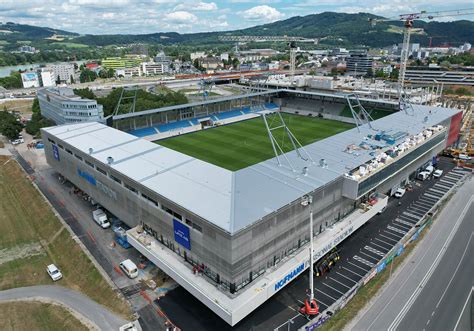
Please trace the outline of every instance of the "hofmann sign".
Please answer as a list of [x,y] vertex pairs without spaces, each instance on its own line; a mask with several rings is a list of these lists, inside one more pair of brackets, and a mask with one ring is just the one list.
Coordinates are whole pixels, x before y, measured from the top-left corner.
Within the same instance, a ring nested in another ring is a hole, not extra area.
[[298,275],[304,270],[304,263],[302,263],[289,273],[283,278],[275,284],[274,288],[275,292],[281,289],[285,284],[293,279]]

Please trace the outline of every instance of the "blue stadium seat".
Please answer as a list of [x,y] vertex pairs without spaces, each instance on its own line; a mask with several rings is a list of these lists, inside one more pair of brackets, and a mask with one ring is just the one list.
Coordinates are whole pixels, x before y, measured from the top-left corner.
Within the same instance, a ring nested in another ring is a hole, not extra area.
[[241,116],[244,114],[238,109],[237,110],[227,111],[229,112],[218,113],[214,115],[216,117],[221,120],[222,120],[234,117]]
[[148,128],[144,128],[128,131],[128,133],[137,137],[144,137],[152,135],[157,133],[157,132],[154,127],[146,127]]
[[190,127],[191,125],[190,121],[188,120],[181,120],[183,121],[178,121],[170,123],[159,125],[156,128],[161,132],[165,132],[173,130],[178,130],[186,127]]
[[277,105],[274,103],[265,103],[265,108],[271,110],[280,108],[277,106],[279,105]]

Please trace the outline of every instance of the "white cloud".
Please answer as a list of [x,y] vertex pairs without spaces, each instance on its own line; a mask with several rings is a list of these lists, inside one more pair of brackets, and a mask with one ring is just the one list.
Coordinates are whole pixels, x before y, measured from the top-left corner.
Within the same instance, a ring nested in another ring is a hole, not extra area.
[[274,8],[266,5],[259,5],[261,6],[256,6],[244,11],[240,12],[240,15],[246,19],[246,20],[253,21],[270,22],[278,20],[284,17],[284,15]]
[[164,15],[164,19],[169,22],[179,23],[184,24],[191,24],[197,22],[198,19],[197,16],[189,12],[185,11],[176,11]]

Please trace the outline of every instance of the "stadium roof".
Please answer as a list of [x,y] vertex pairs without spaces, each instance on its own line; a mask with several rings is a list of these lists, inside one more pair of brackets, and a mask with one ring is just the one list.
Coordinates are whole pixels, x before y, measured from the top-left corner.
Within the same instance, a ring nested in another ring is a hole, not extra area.
[[[164,107],[137,112],[114,115],[112,119],[118,120],[136,117],[139,117],[152,114],[181,109],[195,107],[240,99],[259,96],[272,96],[281,93],[287,93],[304,95],[328,98],[341,99],[345,100],[347,93],[326,93],[284,89],[278,89],[274,90],[270,90],[259,92],[245,94],[241,94],[223,97],[210,100],[189,103]],[[373,103],[388,104],[396,105],[397,103],[394,101],[380,100],[361,97],[359,100]]]
[[[269,214],[313,191],[372,159],[371,150],[359,150],[355,153],[350,154],[344,151],[348,145],[361,143],[368,134],[373,134],[379,131],[404,131],[411,135],[419,133],[425,128],[438,124],[456,114],[460,110],[414,105],[415,115],[408,115],[403,112],[398,112],[372,122],[375,131],[366,125],[360,127],[360,132],[355,128],[305,146],[315,163],[306,162],[297,157],[294,151],[286,153],[297,172],[293,172],[289,166],[284,163],[278,167],[276,157],[234,172],[225,169],[112,128],[98,123],[90,123],[56,126],[44,130],[89,155],[91,147],[93,157],[106,165],[108,157],[112,157],[114,161],[111,167],[160,195],[208,221],[232,235]],[[326,159],[327,169],[319,166],[319,159]],[[308,167],[307,176],[302,175],[303,167]]]

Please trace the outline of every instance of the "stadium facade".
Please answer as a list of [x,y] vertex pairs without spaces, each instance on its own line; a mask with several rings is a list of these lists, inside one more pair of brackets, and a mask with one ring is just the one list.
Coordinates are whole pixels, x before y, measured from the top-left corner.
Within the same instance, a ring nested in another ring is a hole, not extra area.
[[[278,165],[276,157],[237,171],[230,171],[99,123],[76,124],[42,129],[47,161],[58,172],[131,227],[128,236],[131,244],[228,323],[234,325],[293,280],[309,266],[309,208],[302,204],[302,198],[309,195],[313,197],[315,247],[313,252],[317,260],[361,226],[386,205],[388,197],[394,190],[411,178],[443,149],[457,141],[462,114],[457,110],[414,105],[413,113],[398,112],[380,119],[305,146],[310,159],[304,161],[293,151],[285,154],[290,163]],[[376,203],[370,205],[362,203],[375,196]]]

